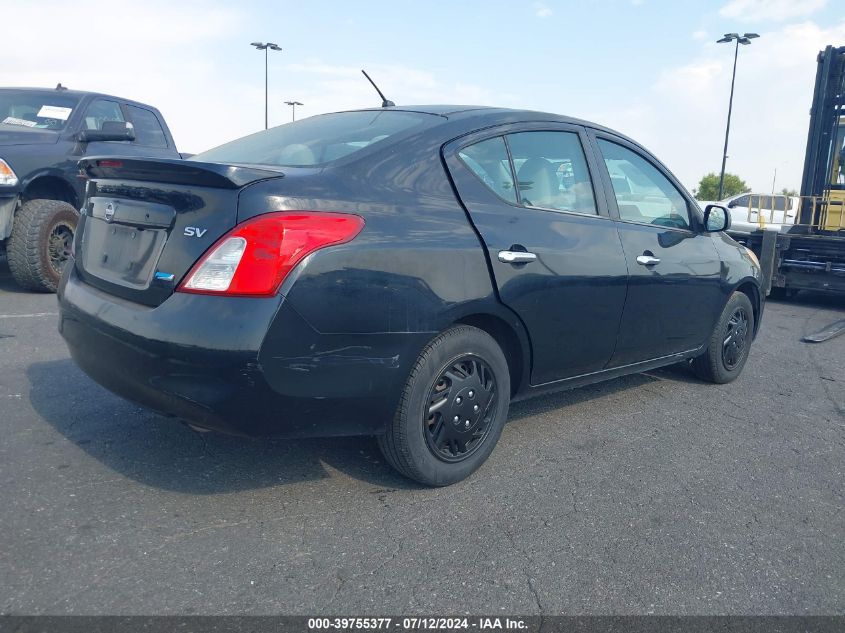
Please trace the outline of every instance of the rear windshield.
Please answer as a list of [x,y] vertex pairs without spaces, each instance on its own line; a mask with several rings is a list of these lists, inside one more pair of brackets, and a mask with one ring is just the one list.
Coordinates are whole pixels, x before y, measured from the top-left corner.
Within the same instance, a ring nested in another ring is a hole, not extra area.
[[14,90],[0,90],[0,124],[8,125],[23,128],[31,128],[53,130],[61,130],[66,126],[67,122],[78,102],[80,97],[63,94],[60,90],[54,93],[41,91],[33,92]]
[[190,160],[208,162],[289,166],[312,166],[325,164],[350,155],[374,144],[384,141],[394,135],[422,125],[427,121],[436,119],[431,115],[402,111],[359,111],[320,115],[287,124],[242,138],[193,156]]

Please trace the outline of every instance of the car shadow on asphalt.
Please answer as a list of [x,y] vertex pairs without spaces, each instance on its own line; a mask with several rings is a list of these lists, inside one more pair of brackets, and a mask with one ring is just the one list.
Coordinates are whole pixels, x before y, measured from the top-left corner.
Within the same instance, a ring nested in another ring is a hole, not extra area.
[[799,291],[797,294],[787,299],[775,299],[771,297],[767,298],[767,303],[786,305],[797,305],[815,308],[822,308],[832,310],[841,310],[845,311],[845,295],[841,294],[827,293],[808,291]]
[[[155,488],[196,495],[214,494],[306,483],[337,477],[337,473],[385,489],[417,490],[423,487],[399,475],[385,461],[372,437],[329,438],[293,440],[254,439],[194,431],[177,420],[161,416],[111,394],[84,375],[70,359],[32,364],[26,372],[30,383],[30,401],[35,412],[58,432],[89,456],[121,475]],[[658,380],[655,376],[641,374],[512,404],[509,422],[557,410],[564,416],[568,407]],[[659,370],[662,379],[686,380],[686,368]],[[74,463],[64,463],[59,468],[74,468]]]
[[4,257],[0,257],[0,291],[17,294],[30,294],[33,292],[20,287],[15,281],[8,267],[7,261]]
[[83,374],[70,359],[32,364],[27,371],[30,387],[30,401],[36,413],[62,435],[92,457],[123,476],[153,487],[190,494],[215,494],[311,482],[336,476],[335,471],[382,488],[399,489],[416,489],[422,487],[394,472],[385,462],[374,439],[369,437],[286,440],[255,439],[194,431],[176,419],[164,417],[113,395]]
[[611,380],[573,389],[555,392],[533,398],[512,403],[510,407],[508,422],[512,423],[531,416],[540,415],[559,409],[564,417],[565,409],[596,399],[613,395],[619,392],[640,387],[658,381],[667,381],[697,384],[701,383],[686,363],[680,363],[642,373],[624,376]]

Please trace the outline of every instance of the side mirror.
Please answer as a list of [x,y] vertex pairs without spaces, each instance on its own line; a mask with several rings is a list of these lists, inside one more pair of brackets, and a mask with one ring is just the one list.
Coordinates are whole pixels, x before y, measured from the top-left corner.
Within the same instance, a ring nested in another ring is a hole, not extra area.
[[706,232],[719,232],[729,230],[731,225],[731,215],[727,208],[721,205],[714,204],[710,204],[706,206],[704,213],[704,223]]
[[80,143],[114,141],[135,141],[135,136],[134,127],[132,123],[120,121],[104,121],[100,130],[83,130],[78,133],[76,138]]

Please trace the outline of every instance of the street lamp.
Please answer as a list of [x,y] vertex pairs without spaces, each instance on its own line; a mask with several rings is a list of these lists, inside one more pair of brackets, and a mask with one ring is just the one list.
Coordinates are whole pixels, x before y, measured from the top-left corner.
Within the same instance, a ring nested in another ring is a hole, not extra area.
[[302,103],[297,101],[285,101],[285,104],[291,106],[292,108],[292,121],[295,121],[295,109],[297,105],[301,106],[305,104]]
[[725,35],[716,43],[727,43],[735,40],[735,52],[731,87],[727,120],[723,155],[719,185],[718,199],[721,200],[723,196],[723,190],[725,170],[726,163],[732,106],[738,53],[738,47],[740,44],[749,45],[751,40],[760,36],[756,33],[746,33],[741,36],[736,33],[730,33]]
[[259,42],[253,42],[250,44],[258,50],[265,50],[265,129],[268,129],[268,50],[280,51],[283,49],[276,44],[269,42],[265,43]]

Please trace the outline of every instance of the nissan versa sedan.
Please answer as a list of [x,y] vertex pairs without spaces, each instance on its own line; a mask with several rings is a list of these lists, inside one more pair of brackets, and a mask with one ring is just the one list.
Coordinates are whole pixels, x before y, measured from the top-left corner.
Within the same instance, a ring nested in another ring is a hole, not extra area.
[[484,107],[428,106],[369,109],[316,116],[242,138],[186,160],[101,157],[80,161],[88,186],[71,257],[59,285],[60,330],[76,363],[95,380],[119,395],[200,429],[252,436],[293,437],[375,435],[388,462],[406,476],[428,485],[447,485],[467,477],[489,457],[503,430],[510,401],[686,361],[703,380],[727,384],[741,373],[763,312],[759,266],[753,254],[723,233],[730,221],[726,208],[710,205],[703,211],[663,164],[634,141],[599,125],[552,114]]

